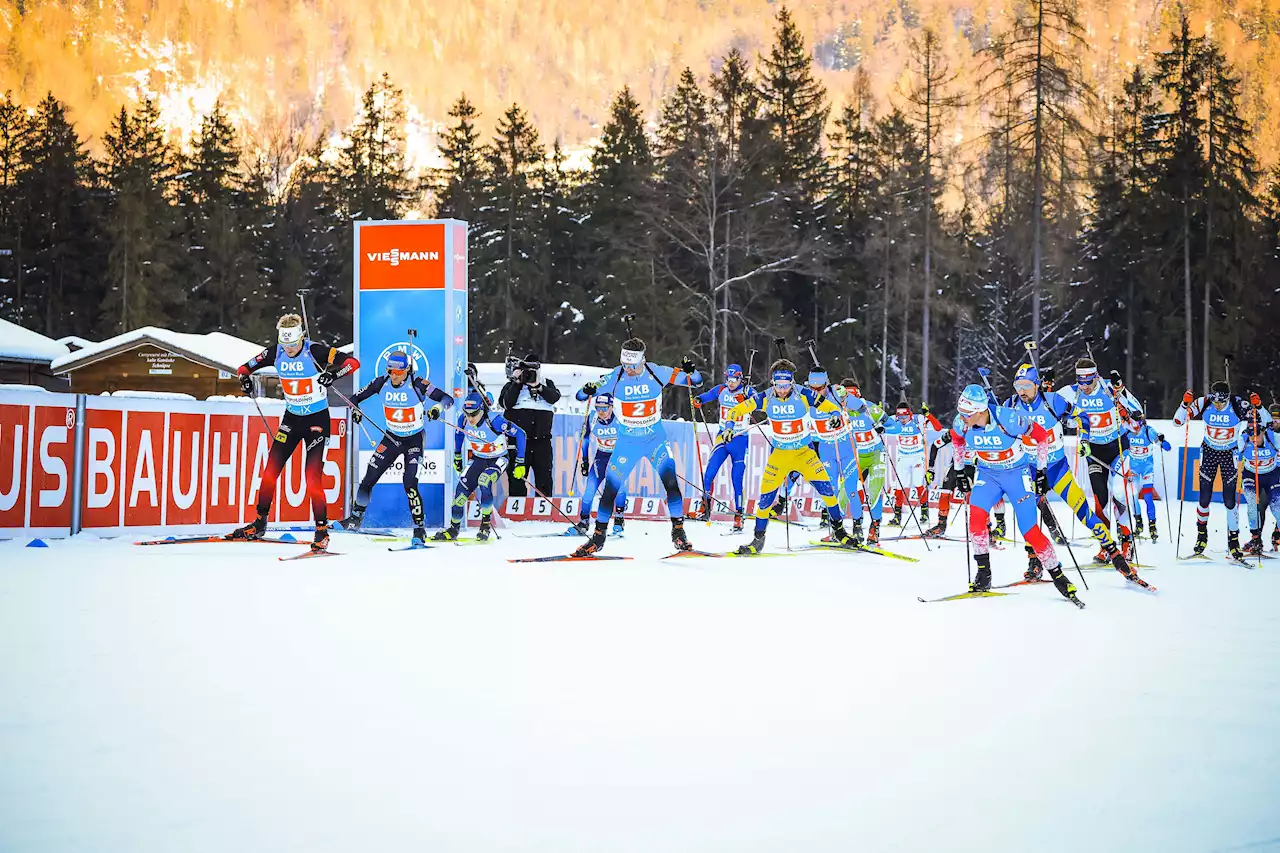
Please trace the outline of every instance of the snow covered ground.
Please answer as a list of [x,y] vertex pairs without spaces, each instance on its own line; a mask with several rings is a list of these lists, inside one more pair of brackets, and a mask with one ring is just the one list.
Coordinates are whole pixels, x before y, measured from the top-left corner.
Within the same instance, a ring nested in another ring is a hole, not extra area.
[[[1158,596],[1131,589],[1112,571],[1088,571],[1081,612],[1048,587],[1017,588],[1006,598],[921,604],[915,600],[959,591],[965,585],[965,544],[884,543],[923,560],[917,564],[839,552],[752,560],[657,560],[670,550],[666,524],[636,524],[606,552],[636,556],[627,562],[516,565],[505,558],[566,552],[574,540],[526,537],[534,528],[507,530],[498,544],[393,554],[367,537],[335,536],[340,557],[281,564],[291,545],[198,545],[143,549],[122,540],[55,542],[46,551],[0,542],[0,847],[5,853],[227,851],[972,851],[1259,851],[1280,849],[1280,559],[1253,571],[1224,561],[1174,564],[1168,540],[1141,548]],[[1023,565],[1020,545],[996,555],[996,583],[1015,581]],[[694,546],[722,550],[743,540],[691,523]],[[1220,506],[1210,547],[1222,553]],[[774,525],[770,543],[783,547],[784,528]],[[793,546],[810,537],[792,529]]]

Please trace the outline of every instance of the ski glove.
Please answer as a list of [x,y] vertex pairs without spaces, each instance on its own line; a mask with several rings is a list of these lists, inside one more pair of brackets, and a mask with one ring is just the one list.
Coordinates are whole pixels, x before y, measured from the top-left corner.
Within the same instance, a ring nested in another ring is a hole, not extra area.
[[454,455],[453,464],[455,472],[461,475],[463,468],[463,453],[455,453]]
[[599,388],[599,384],[595,382],[587,382],[581,387],[584,393],[589,396],[594,395]]
[[1035,491],[1038,496],[1045,496],[1049,491],[1049,483],[1046,470],[1037,470],[1035,477]]
[[1257,392],[1250,392],[1249,403],[1256,409],[1260,409],[1262,405],[1261,398]]
[[885,431],[885,427],[881,424],[876,424],[874,428],[875,432],[882,435]]
[[931,469],[927,469],[925,475],[926,485],[931,485],[934,479],[934,471]]
[[1079,456],[1084,457],[1091,457],[1092,453],[1090,443],[1086,440],[1079,441]]
[[364,418],[363,412],[357,407],[353,407],[351,410],[351,415],[352,421],[356,424],[360,424]]
[[956,495],[968,494],[972,489],[972,480],[967,468],[956,473],[954,491]]
[[580,468],[581,474],[585,477],[589,475],[590,465],[587,459],[583,458],[580,462]]
[[512,470],[512,476],[519,481],[524,479],[527,471],[525,461],[521,458],[518,457]]
[[322,386],[327,388],[333,385],[337,378],[336,374],[326,370],[321,372],[317,378],[318,383]]
[[731,426],[727,426],[721,428],[716,437],[715,444],[728,443],[734,436],[733,428]]
[[1159,438],[1162,450],[1166,451],[1170,451],[1172,448],[1171,444],[1167,441],[1163,435],[1161,435],[1157,437]]
[[696,396],[691,398],[692,406],[696,409],[701,409],[703,405],[702,401]]
[[681,369],[687,374],[693,374],[696,370],[695,366],[690,356],[685,356],[681,362]]
[[1183,404],[1189,408],[1195,399],[1192,390],[1188,390],[1184,392],[1183,400]]
[[247,395],[252,396],[253,384],[250,374],[244,373],[238,375],[239,381],[243,391]]
[[427,419],[431,421],[435,421],[440,419],[442,415],[443,409],[441,405],[438,404],[431,407],[427,412]]
[[827,421],[828,429],[837,430],[843,425],[843,417],[838,413],[832,413]]
[[1124,388],[1124,383],[1121,376],[1117,370],[1111,370],[1109,375],[1114,389],[1121,390]]
[[921,409],[921,413],[927,417],[927,416],[931,414],[931,410],[927,402],[922,402]]

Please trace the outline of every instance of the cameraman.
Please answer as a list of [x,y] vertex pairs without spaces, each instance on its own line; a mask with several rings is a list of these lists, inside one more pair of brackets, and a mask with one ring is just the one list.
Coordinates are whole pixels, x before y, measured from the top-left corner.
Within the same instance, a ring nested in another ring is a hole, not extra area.
[[[553,448],[552,433],[554,417],[554,404],[560,400],[561,394],[552,381],[541,378],[541,362],[532,352],[522,360],[508,362],[508,380],[499,394],[499,403],[507,420],[521,428],[526,434],[525,462],[536,487],[542,494],[551,497],[553,488]],[[516,497],[527,496],[525,481],[516,479],[512,473],[515,468],[514,449],[511,449],[508,473],[509,482],[508,495]]]

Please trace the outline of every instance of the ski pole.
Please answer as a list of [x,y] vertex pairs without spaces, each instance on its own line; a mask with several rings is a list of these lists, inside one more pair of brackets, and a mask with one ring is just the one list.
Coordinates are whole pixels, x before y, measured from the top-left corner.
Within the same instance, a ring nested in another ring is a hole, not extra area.
[[1180,541],[1182,532],[1185,503],[1186,480],[1189,473],[1189,436],[1190,422],[1192,415],[1191,408],[1184,403],[1183,407],[1187,411],[1184,432],[1184,444],[1182,468],[1179,473],[1180,483],[1179,498],[1180,502],[1179,517],[1179,526],[1175,548],[1177,554],[1181,555]]
[[[694,403],[694,390],[691,383],[688,387],[688,399],[690,411],[690,419],[697,462],[700,476],[705,476],[705,469],[702,458],[700,438],[698,432],[698,420]],[[710,514],[708,510],[705,521],[707,525],[711,525]],[[703,503],[706,504],[706,490],[703,488]]]
[[[1253,450],[1255,458],[1254,472],[1255,486],[1255,501],[1257,505],[1257,514],[1259,521],[1259,538],[1261,534],[1261,529],[1265,524],[1265,520],[1262,514],[1262,493],[1260,489],[1259,456],[1257,445],[1253,443],[1255,438],[1251,435],[1250,442],[1253,446]],[[1253,418],[1254,437],[1258,432],[1258,426],[1257,407],[1254,407],[1252,414]],[[1262,569],[1262,549],[1259,545],[1258,566]]]
[[250,397],[253,402],[264,425],[265,430],[270,435],[273,431],[268,422],[263,411],[260,406],[257,396],[253,394],[249,394]]
[[972,573],[971,541],[972,536],[971,529],[971,508],[969,500],[970,495],[967,493],[965,497],[966,517],[966,536],[965,540],[966,546],[966,567],[968,579],[968,583],[972,585],[973,578]]
[[[717,505],[725,509],[728,513],[736,515],[737,511],[734,507],[717,498],[712,495],[708,494],[708,500]],[[686,478],[677,473],[676,476],[679,481],[692,488],[697,489],[701,488]]]
[[[1042,497],[1043,501],[1043,507],[1051,524],[1052,528],[1051,532],[1055,533],[1060,536],[1062,531],[1052,510],[1047,500]],[[1087,581],[1070,545],[1070,541],[1068,540],[1066,547],[1084,587],[1088,591]]]
[[1161,498],[1166,510],[1166,521],[1169,529],[1172,529],[1172,521],[1170,503],[1171,496],[1167,488],[1167,475],[1165,469],[1166,460],[1164,456],[1164,452],[1163,447],[1159,447],[1160,454],[1161,476]]

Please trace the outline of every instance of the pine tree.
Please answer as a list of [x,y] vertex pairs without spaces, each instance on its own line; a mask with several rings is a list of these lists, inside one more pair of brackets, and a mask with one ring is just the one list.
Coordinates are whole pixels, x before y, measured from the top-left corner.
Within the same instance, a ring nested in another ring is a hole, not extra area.
[[30,123],[22,105],[14,101],[9,91],[0,102],[0,249],[6,253],[0,256],[0,316],[5,316],[20,324],[29,319],[25,315],[36,302],[27,298],[25,291],[22,239],[22,227],[27,199],[21,191],[20,182],[22,162],[30,133]]
[[812,57],[788,9],[784,5],[776,15],[775,41],[768,57],[761,57],[759,93],[763,117],[766,121],[777,151],[770,168],[778,190],[792,200],[792,209],[801,209],[812,203],[824,184],[826,164],[822,143],[829,111],[826,89],[814,75]]
[[398,219],[416,200],[415,182],[411,180],[405,154],[405,108],[402,90],[395,86],[385,72],[362,96],[360,110],[352,127],[345,133],[341,147],[338,168],[347,214],[351,219],[372,220]]
[[[866,262],[868,242],[874,225],[872,214],[875,186],[874,119],[869,77],[864,70],[858,69],[850,101],[841,109],[829,138],[831,154],[830,185],[824,199],[823,221],[826,244],[824,251],[829,260],[831,288],[827,289],[821,310],[823,348],[847,355],[850,367],[860,380],[871,373],[875,364],[870,318],[871,280]],[[847,353],[862,353],[862,358],[855,361]]]
[[436,214],[438,218],[454,218],[470,222],[475,218],[477,201],[483,192],[485,163],[483,146],[476,125],[479,113],[463,93],[452,106],[448,114],[455,122],[446,129],[440,144],[440,154],[446,165],[434,173],[433,187],[437,197]]
[[[1030,5],[1015,7],[1013,25],[984,51],[989,67],[983,84],[984,98],[1003,105],[1012,120],[1000,122],[995,129],[1006,152],[1023,161],[1030,178],[1029,203],[1023,215],[1031,220],[1030,337],[1037,341],[1047,337],[1041,328],[1045,315],[1045,266],[1056,235],[1073,234],[1076,184],[1083,179],[1090,140],[1081,116],[1092,105],[1093,93],[1086,81],[1083,62],[1089,50],[1084,31],[1069,0],[1034,0]],[[1058,265],[1061,270],[1070,248],[1058,245]]]
[[548,306],[539,303],[541,277],[537,261],[544,238],[539,200],[545,153],[537,131],[521,107],[513,103],[500,118],[493,138],[486,150],[486,186],[476,238],[472,243],[472,269],[480,269],[472,303],[473,340],[486,342],[481,352],[496,359],[506,354],[508,344],[527,349],[543,337],[538,325]]
[[175,154],[165,138],[156,103],[148,97],[132,115],[122,107],[104,138],[106,158],[103,169],[108,202],[105,226],[109,250],[104,276],[106,287],[98,327],[103,334],[117,334],[145,325],[165,325],[184,316],[187,289],[172,275],[179,259],[176,249],[177,218],[168,196],[169,184],[175,173]]
[[[822,146],[829,110],[825,87],[814,77],[812,57],[795,22],[784,5],[776,15],[775,41],[768,57],[761,57],[759,92],[762,117],[768,130],[771,150],[766,162],[766,173],[782,206],[776,218],[787,222],[797,243],[794,253],[812,263],[815,248],[821,245],[820,226],[817,204],[826,179],[827,163]],[[773,276],[779,293],[795,318],[796,325],[816,337],[819,318],[820,270],[812,269],[810,276],[794,272]]]
[[[1205,40],[1191,36],[1189,21],[1184,17],[1169,49],[1156,55],[1155,82],[1165,93],[1170,102],[1168,111],[1157,116],[1163,130],[1160,136],[1158,192],[1164,209],[1176,219],[1176,226],[1169,229],[1165,249],[1179,248],[1183,296],[1182,329],[1184,340],[1185,388],[1195,389],[1192,280],[1193,223],[1202,200],[1202,191],[1206,181],[1206,167],[1201,147],[1204,119],[1200,116],[1199,100],[1204,84],[1204,67],[1200,59]],[[1202,383],[1207,392],[1209,378],[1205,376]]]
[[931,304],[936,286],[934,279],[934,252],[938,190],[936,179],[942,159],[942,132],[949,114],[960,106],[962,100],[950,91],[956,81],[956,76],[949,68],[937,32],[927,27],[921,36],[910,43],[914,77],[908,97],[912,105],[910,118],[920,128],[924,151],[924,196],[928,200],[923,207],[922,241],[923,247],[921,321],[921,392],[925,401],[931,398],[930,356],[932,352],[931,329]]
[[255,213],[250,207],[238,141],[220,100],[201,123],[191,142],[192,149],[180,187],[180,196],[186,217],[188,262],[193,284],[193,311],[189,313],[198,328],[234,332],[242,325],[258,327],[263,307],[260,300],[252,298],[256,280],[253,259],[253,247],[248,230]]
[[[679,318],[652,317],[662,297],[652,291],[651,260],[652,235],[643,220],[640,208],[647,198],[655,173],[655,161],[640,105],[629,88],[624,88],[613,98],[608,119],[602,128],[600,143],[593,149],[581,199],[584,205],[585,275],[589,285],[585,294],[592,304],[590,322],[583,327],[596,337],[594,359],[611,359],[625,329],[619,318],[626,313],[644,314],[646,323],[656,323],[667,330],[679,328]],[[657,337],[650,345],[656,357],[661,345]]]

